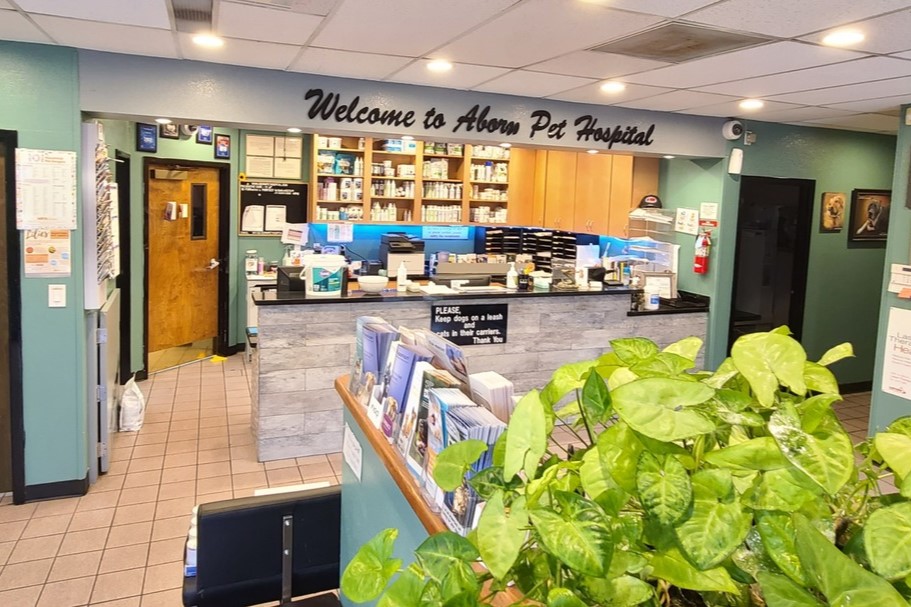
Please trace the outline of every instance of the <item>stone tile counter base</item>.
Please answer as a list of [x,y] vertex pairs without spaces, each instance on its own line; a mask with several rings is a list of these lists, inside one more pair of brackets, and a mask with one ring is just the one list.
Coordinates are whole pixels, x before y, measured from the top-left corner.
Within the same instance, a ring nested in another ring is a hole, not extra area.
[[[350,372],[354,358],[355,318],[366,315],[381,316],[394,325],[430,329],[432,301],[417,300],[259,306],[259,343],[254,356],[252,422],[259,461],[265,461],[341,451],[342,441],[342,403],[332,386],[336,377]],[[705,337],[707,313],[660,316],[628,316],[629,296],[608,295],[589,297],[556,294],[548,298],[492,298],[481,301],[445,298],[446,305],[509,304],[506,344],[465,346],[470,372],[493,370],[513,381],[518,394],[546,384],[554,370],[563,364],[595,358],[608,349],[610,340],[621,337],[646,336],[663,346],[690,335]]]

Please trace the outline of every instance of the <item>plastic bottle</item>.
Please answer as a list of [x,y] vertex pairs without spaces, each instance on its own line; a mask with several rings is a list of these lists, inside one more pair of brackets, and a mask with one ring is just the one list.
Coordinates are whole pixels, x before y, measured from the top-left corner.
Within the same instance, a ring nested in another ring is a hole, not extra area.
[[248,275],[253,275],[257,274],[257,250],[253,249],[245,251],[245,273]]
[[405,265],[404,261],[401,261],[399,266],[397,270],[396,279],[396,286],[397,292],[405,292],[407,289],[407,284],[408,280],[407,275],[407,269]]
[[510,262],[510,267],[507,273],[506,278],[506,289],[518,289],[518,273],[515,267],[515,262]]

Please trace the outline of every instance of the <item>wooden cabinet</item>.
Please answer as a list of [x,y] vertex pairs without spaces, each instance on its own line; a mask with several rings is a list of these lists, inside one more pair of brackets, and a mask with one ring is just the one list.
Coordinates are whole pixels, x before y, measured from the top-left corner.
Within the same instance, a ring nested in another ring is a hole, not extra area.
[[562,230],[574,230],[574,213],[576,190],[577,153],[561,151],[547,151],[544,202],[544,227]]
[[611,209],[612,191],[611,187],[613,178],[612,170],[614,163],[615,157],[607,154],[598,154],[578,153],[577,160],[575,184],[574,231],[578,232],[600,234],[607,234]]

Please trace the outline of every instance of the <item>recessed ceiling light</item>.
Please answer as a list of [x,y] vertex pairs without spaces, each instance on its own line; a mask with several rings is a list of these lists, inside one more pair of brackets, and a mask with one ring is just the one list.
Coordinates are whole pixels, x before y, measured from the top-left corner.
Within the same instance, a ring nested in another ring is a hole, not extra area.
[[602,92],[609,93],[618,93],[623,91],[627,86],[623,83],[614,81],[610,81],[602,84],[600,88]]
[[224,40],[216,35],[204,33],[200,34],[194,35],[192,39],[195,44],[209,48],[218,48],[224,46]]
[[173,121],[172,120],[167,118],[157,118],[156,117],[155,122],[159,124],[169,124]]
[[822,43],[829,46],[843,47],[856,45],[864,40],[866,36],[861,32],[856,30],[847,29],[843,30],[837,30],[828,34],[823,38]]
[[403,140],[413,140],[414,138],[413,136],[409,135],[402,135],[401,138]]
[[666,159],[673,159],[676,157],[673,155],[664,155],[663,158]]
[[760,100],[756,99],[745,99],[739,103],[739,107],[744,110],[756,110],[761,108],[764,106],[764,102]]
[[292,133],[301,133],[302,131],[303,130],[297,127],[289,127],[287,130],[287,132]]
[[507,149],[512,147],[512,144],[507,142],[506,142],[498,144],[500,147],[505,148]]
[[445,72],[451,70],[453,66],[451,62],[441,59],[437,59],[429,62],[426,66],[428,70],[435,72]]
[[598,154],[599,152],[599,150],[594,149],[591,149],[587,150],[588,155],[589,154]]

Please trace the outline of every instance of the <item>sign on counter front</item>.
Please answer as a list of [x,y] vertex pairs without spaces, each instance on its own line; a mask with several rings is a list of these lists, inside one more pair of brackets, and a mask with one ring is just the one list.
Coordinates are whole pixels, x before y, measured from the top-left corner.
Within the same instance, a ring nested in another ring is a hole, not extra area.
[[437,304],[432,305],[431,331],[459,345],[478,345],[507,343],[508,304],[494,304],[455,305]]

